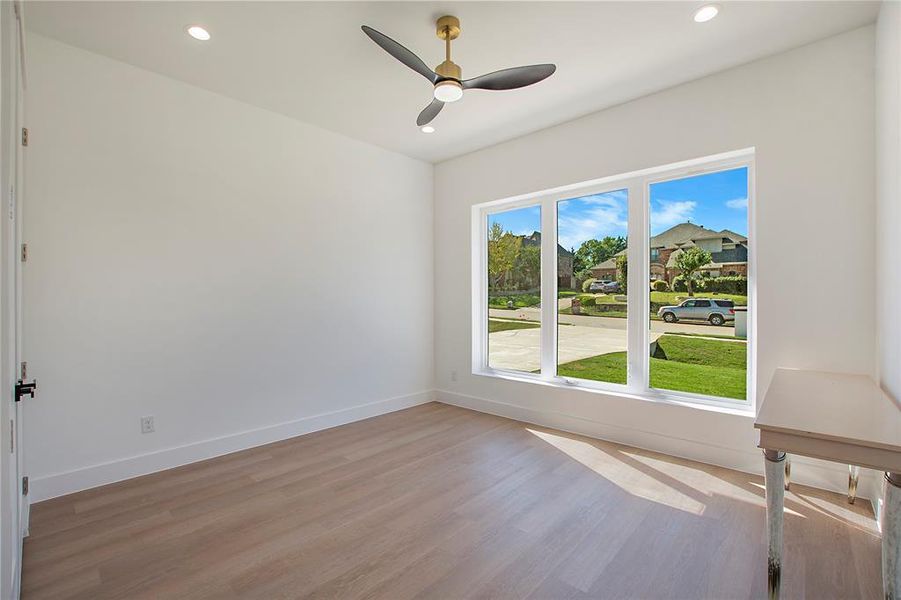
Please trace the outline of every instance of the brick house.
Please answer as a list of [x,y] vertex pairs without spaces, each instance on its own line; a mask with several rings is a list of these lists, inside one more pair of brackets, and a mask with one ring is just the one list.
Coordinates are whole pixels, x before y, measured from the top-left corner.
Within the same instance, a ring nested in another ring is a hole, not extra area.
[[611,258],[589,269],[595,279],[612,281],[617,279],[617,272],[616,261],[618,256],[625,253],[621,252]]
[[[573,261],[574,257],[573,253],[567,250],[558,244],[557,247],[557,269],[558,289],[573,289],[576,284],[573,271]],[[522,236],[522,244],[524,247],[533,246],[541,247],[541,233],[536,231],[527,236]]]
[[[669,285],[680,272],[675,266],[675,259],[682,250],[695,246],[711,253],[712,262],[702,267],[701,271],[713,276],[747,276],[747,237],[729,230],[715,231],[687,222],[676,225],[665,231],[650,238],[650,280],[664,279]],[[598,279],[616,279],[616,256],[591,268],[592,276]]]

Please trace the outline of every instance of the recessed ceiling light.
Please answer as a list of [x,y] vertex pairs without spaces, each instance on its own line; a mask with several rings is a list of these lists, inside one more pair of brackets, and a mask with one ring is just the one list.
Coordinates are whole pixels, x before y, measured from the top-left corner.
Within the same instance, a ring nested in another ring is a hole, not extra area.
[[195,25],[187,27],[187,33],[192,37],[198,40],[203,41],[208,41],[211,37],[210,33],[205,29],[200,26]]
[[719,6],[715,4],[709,4],[701,7],[694,12],[693,18],[695,22],[702,23],[707,22],[715,18],[718,14],[720,10]]
[[420,128],[423,133],[429,134],[433,133],[436,131],[434,127],[429,125],[426,125]]

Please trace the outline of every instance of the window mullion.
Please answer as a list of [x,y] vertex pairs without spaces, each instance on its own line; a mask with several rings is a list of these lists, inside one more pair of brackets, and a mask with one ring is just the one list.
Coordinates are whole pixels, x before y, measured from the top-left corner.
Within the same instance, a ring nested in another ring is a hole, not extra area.
[[628,187],[629,214],[628,219],[628,247],[627,251],[628,267],[627,315],[628,373],[628,385],[632,390],[640,392],[648,388],[648,337],[649,283],[648,214],[645,187],[643,180],[631,180]]
[[541,278],[541,345],[540,350],[542,379],[552,379],[556,376],[557,333],[557,251],[557,209],[555,197],[547,197],[541,201]]

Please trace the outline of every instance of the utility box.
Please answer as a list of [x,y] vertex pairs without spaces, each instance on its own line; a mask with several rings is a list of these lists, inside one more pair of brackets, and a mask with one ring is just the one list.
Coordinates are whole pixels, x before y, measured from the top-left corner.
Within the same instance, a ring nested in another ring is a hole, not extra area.
[[747,306],[737,306],[734,308],[735,314],[735,336],[738,337],[747,339]]

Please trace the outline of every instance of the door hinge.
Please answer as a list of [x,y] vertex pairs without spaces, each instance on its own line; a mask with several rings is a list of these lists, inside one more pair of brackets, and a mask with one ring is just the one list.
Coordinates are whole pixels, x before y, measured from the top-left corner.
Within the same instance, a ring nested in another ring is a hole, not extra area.
[[28,476],[24,476],[22,479],[22,495],[28,495],[29,489],[29,480]]
[[20,378],[24,380],[27,379],[27,362],[23,360],[20,364]]
[[21,140],[22,146],[28,146],[29,138],[29,132],[28,128],[24,127],[22,129],[21,137],[22,135]]
[[27,244],[28,243],[22,243],[21,246],[21,254],[20,256],[21,262],[27,262],[28,253]]

